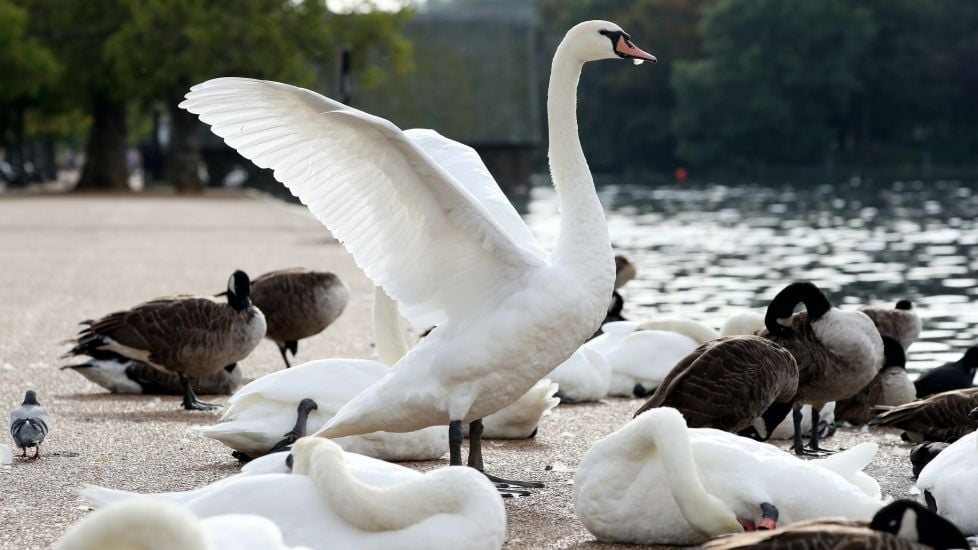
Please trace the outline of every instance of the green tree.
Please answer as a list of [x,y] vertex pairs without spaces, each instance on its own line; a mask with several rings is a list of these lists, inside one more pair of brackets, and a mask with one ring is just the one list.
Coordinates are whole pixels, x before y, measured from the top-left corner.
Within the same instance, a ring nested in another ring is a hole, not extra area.
[[56,79],[60,69],[51,51],[29,34],[27,11],[9,0],[0,0],[0,143],[13,144],[15,151],[14,159],[18,173],[22,173],[25,156],[25,126],[26,110],[38,104],[43,88]]
[[[408,11],[383,12],[361,8],[346,14],[330,13],[323,2],[283,0],[237,0],[232,6],[201,0],[122,0],[129,15],[125,24],[107,41],[106,54],[120,78],[133,82],[134,97],[146,104],[161,100],[167,105],[172,121],[171,153],[169,161],[171,180],[179,191],[193,191],[202,188],[197,169],[200,159],[196,117],[178,108],[178,104],[190,86],[206,79],[232,75],[284,81],[313,88],[327,76],[338,48],[348,45],[359,51],[379,50],[399,62],[408,51],[408,45],[397,32],[399,26],[409,15]],[[383,72],[374,67],[364,67],[360,74],[369,80]]]
[[781,164],[821,162],[836,142],[838,124],[848,114],[852,100],[861,88],[859,73],[876,31],[870,11],[861,6],[840,0],[722,0],[705,12],[702,24],[704,58],[678,65],[671,82],[678,100],[673,126],[678,138],[678,155],[699,166],[763,167],[766,163]]

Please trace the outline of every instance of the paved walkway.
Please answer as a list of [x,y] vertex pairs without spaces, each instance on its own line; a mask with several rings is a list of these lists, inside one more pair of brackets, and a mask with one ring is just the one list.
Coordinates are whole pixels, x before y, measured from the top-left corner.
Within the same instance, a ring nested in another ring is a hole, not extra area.
[[[214,293],[224,290],[229,274],[238,267],[254,275],[279,268],[299,265],[338,273],[354,291],[345,314],[322,335],[302,341],[298,361],[337,356],[372,357],[369,309],[372,287],[342,248],[303,207],[242,195],[189,198],[156,195],[0,196],[0,410],[1,414],[19,404],[26,389],[34,389],[52,417],[52,427],[39,461],[19,461],[0,469],[0,548],[47,547],[87,511],[77,497],[77,488],[86,483],[149,492],[187,490],[234,473],[239,465],[221,444],[186,432],[189,426],[214,423],[220,413],[182,411],[177,397],[113,396],[73,372],[59,370],[66,347],[59,342],[76,334],[78,322],[163,295],[182,293]],[[545,419],[535,440],[488,442],[486,452],[487,467],[505,477],[543,479],[548,487],[531,497],[509,500],[509,548],[608,547],[594,542],[573,515],[571,478],[581,456],[591,443],[626,422],[639,402],[617,399],[591,405],[563,406]],[[890,437],[878,437],[885,450],[870,470],[897,497],[906,495],[909,472],[908,450]],[[266,340],[241,364],[246,380],[282,368],[277,348]],[[414,465],[426,469],[448,462],[445,460]],[[849,442],[862,437],[852,434],[842,437]]]

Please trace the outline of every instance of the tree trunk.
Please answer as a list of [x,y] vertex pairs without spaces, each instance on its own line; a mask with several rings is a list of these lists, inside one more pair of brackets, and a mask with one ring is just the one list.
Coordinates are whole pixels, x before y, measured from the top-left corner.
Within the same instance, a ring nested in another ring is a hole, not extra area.
[[86,147],[86,160],[76,189],[97,189],[130,190],[128,183],[128,172],[126,160],[126,150],[127,128],[125,102],[104,97],[96,97],[93,104],[93,121]]
[[172,130],[170,144],[170,158],[169,167],[170,179],[176,190],[182,193],[199,193],[203,191],[204,185],[199,175],[199,167],[201,162],[200,147],[197,131],[199,123],[195,115],[177,107],[179,101],[169,102],[172,125]]

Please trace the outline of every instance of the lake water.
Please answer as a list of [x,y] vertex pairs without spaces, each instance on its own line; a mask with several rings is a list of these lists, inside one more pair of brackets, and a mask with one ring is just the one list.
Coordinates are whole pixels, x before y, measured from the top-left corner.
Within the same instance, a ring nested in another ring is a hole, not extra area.
[[[622,289],[626,318],[638,320],[657,315],[685,316],[718,328],[727,317],[746,307],[764,308],[780,289],[794,280],[810,280],[823,289],[835,305],[844,309],[866,304],[892,306],[898,299],[912,299],[925,329],[908,353],[908,370],[915,373],[961,357],[966,348],[978,343],[978,183],[956,181],[871,183],[852,182],[827,185],[763,185],[671,184],[666,186],[606,185],[599,187],[616,252],[626,254],[637,266],[639,275]],[[547,248],[555,242],[559,222],[555,192],[549,185],[534,185],[523,217]]]

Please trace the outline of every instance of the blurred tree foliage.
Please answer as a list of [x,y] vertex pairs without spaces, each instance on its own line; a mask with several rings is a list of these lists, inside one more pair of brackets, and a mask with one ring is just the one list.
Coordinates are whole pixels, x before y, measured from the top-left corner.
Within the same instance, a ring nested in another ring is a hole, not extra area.
[[[322,1],[268,0],[238,0],[220,3],[196,0],[18,0],[30,11],[33,34],[53,51],[64,70],[54,91],[92,113],[91,131],[87,143],[87,160],[78,187],[127,188],[125,153],[127,138],[127,104],[146,110],[159,101],[169,110],[172,122],[169,176],[179,191],[195,191],[203,187],[197,172],[200,158],[196,118],[175,107],[190,86],[210,78],[231,75],[280,80],[315,88],[332,79],[337,49],[348,46],[359,52],[382,51],[391,61],[394,71],[407,67],[410,45],[398,34],[398,27],[410,16],[410,11],[386,12],[372,10],[373,2],[365,1],[349,13],[332,13]],[[359,66],[360,82],[370,83],[385,73],[375,67]]]
[[715,164],[756,166],[810,162],[821,158],[832,140],[834,127],[849,111],[850,105],[861,84],[857,70],[865,63],[876,29],[870,12],[858,4],[840,0],[722,0],[705,12],[702,24],[704,58],[679,64],[672,78],[678,101],[674,124],[678,140],[677,155],[701,167]]

